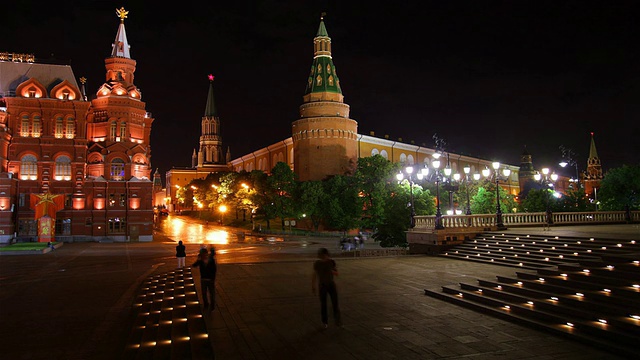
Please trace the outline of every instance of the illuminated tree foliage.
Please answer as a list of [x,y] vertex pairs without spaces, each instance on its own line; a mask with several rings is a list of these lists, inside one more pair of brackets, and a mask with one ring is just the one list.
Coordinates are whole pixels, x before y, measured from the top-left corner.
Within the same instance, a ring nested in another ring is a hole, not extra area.
[[602,181],[600,188],[597,193],[600,204],[600,209],[609,211],[636,210],[640,210],[640,165],[624,165],[621,167],[612,169],[607,172]]

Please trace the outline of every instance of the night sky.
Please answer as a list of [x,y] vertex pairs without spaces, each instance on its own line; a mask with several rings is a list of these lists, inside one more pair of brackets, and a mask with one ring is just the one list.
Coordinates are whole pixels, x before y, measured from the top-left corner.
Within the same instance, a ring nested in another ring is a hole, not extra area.
[[569,177],[574,173],[556,166],[561,157],[560,144],[574,151],[581,171],[586,167],[591,132],[595,133],[597,148],[604,170],[626,164],[640,164],[640,87],[639,3],[633,1],[399,1],[379,3],[368,1],[210,1],[182,6],[178,1],[165,8],[159,2],[95,1],[15,1],[3,5],[3,33],[1,51],[34,53],[37,58],[70,62],[77,78],[88,77],[87,92],[93,95],[105,80],[104,59],[109,56],[119,22],[114,10],[123,6],[130,12],[125,24],[132,58],[137,61],[135,84],[142,90],[142,99],[155,119],[152,130],[152,166],[163,174],[172,167],[190,167],[193,150],[198,147],[201,119],[204,114],[210,72],[215,76],[214,89],[224,148],[230,147],[233,159],[291,136],[291,124],[297,117],[313,56],[313,40],[319,25],[320,13],[326,11],[325,24],[332,41],[333,58],[346,103],[351,106],[351,118],[357,121],[359,133],[399,139],[434,148],[433,134],[445,139],[448,151],[518,165],[525,146],[537,168],[548,166]]

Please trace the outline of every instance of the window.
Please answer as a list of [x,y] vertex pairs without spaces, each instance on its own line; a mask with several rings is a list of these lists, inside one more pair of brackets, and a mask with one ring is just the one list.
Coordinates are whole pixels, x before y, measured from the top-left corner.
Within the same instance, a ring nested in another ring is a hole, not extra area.
[[71,180],[71,161],[69,157],[64,155],[62,156],[58,156],[55,161],[55,168],[54,179],[60,181],[67,181]]
[[31,219],[29,220],[19,220],[18,225],[18,235],[27,236],[36,236],[37,234],[37,220]]
[[68,118],[66,122],[66,132],[65,137],[68,139],[73,139],[75,136],[75,120],[72,118]]
[[20,173],[20,180],[35,180],[38,178],[37,169],[37,158],[33,155],[26,155],[21,158]]
[[126,123],[121,123],[120,126],[120,141],[124,141],[126,138]]
[[40,137],[42,128],[41,125],[41,120],[39,116],[35,116],[33,120],[32,132],[32,136],[35,137]]
[[116,122],[114,121],[115,122],[111,122],[110,127],[110,140],[115,140],[116,138]]
[[64,218],[62,219],[56,219],[55,230],[55,235],[71,235],[71,219],[69,218]]
[[108,225],[107,232],[110,234],[124,234],[126,230],[126,220],[123,218],[110,218],[108,221]]
[[115,206],[115,194],[110,194],[109,197],[109,206],[111,207]]
[[60,117],[59,116],[56,120],[55,125],[55,132],[54,134],[55,138],[62,138],[63,136],[63,119]]
[[125,194],[120,194],[119,202],[119,206],[124,207],[126,204],[126,199]]
[[26,115],[24,115],[21,121],[20,136],[24,137],[28,137],[29,135],[29,117]]
[[117,158],[112,161],[110,171],[110,176],[111,180],[117,181],[121,181],[124,180],[125,172],[125,165],[123,160]]

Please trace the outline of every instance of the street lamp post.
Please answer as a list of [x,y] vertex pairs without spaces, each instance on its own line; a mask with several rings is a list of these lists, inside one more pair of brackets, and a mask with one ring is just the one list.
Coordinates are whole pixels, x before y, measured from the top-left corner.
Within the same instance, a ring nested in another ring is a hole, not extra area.
[[544,186],[544,192],[546,200],[546,221],[547,227],[553,224],[552,213],[550,206],[549,193],[549,187],[553,187],[553,183],[558,179],[558,175],[554,173],[549,174],[550,171],[549,168],[542,168],[542,175],[538,172],[534,175],[534,179],[538,182]]
[[439,153],[434,153],[435,160],[432,161],[432,165],[435,170],[436,194],[436,205],[435,226],[435,230],[444,229],[442,222],[442,214],[440,204],[439,188],[439,184],[441,180],[440,176],[441,176],[439,169],[440,166]]
[[465,182],[467,206],[466,207],[466,215],[471,215],[470,201],[469,186],[469,174],[471,169],[469,165],[466,165],[463,169],[463,171],[465,175]]
[[[469,191],[470,175],[471,167],[467,164],[463,169],[465,176],[466,199],[467,201],[466,211],[466,215],[472,215],[472,212],[470,206],[470,195]],[[477,172],[473,174],[473,180],[477,181],[479,180],[481,175]]]
[[219,209],[220,213],[220,225],[224,225],[223,224],[224,215],[227,210],[227,209],[226,205],[220,205],[218,209]]
[[[498,230],[503,230],[507,228],[504,225],[503,219],[502,215],[503,215],[501,208],[500,202],[499,187],[499,180],[501,179],[501,175],[499,170],[500,166],[500,162],[493,162],[492,165],[494,172],[493,174],[495,178],[496,190],[496,224]],[[506,167],[502,171],[502,175],[506,181],[512,171]],[[486,168],[483,170],[483,174],[486,178],[490,177],[491,173],[490,169]]]
[[[410,228],[415,228],[415,211],[413,191],[413,185],[414,183],[412,175],[413,173],[413,166],[408,166],[403,170],[406,172],[410,187]],[[401,170],[396,176],[399,182],[404,179],[404,175]],[[421,179],[425,175],[424,171],[427,169],[423,169],[423,172],[417,174],[417,178]]]
[[579,177],[578,164],[575,158],[576,156],[572,149],[566,148],[561,144],[560,149],[562,153],[562,161],[558,164],[563,168],[567,166],[574,166],[576,173],[576,177],[574,182],[576,183],[576,188],[579,189],[580,187],[580,181]]

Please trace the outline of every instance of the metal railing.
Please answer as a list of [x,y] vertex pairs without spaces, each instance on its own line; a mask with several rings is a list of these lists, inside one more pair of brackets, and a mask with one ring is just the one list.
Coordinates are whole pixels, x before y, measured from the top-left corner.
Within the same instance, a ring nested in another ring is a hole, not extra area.
[[[554,225],[600,224],[609,224],[633,222],[640,222],[640,211],[632,211],[628,213],[624,211],[594,211],[592,212],[562,212],[552,213],[552,220]],[[495,214],[475,214],[473,215],[444,215],[442,218],[442,223],[446,229],[483,228],[497,227]],[[510,227],[544,225],[547,220],[547,216],[546,212],[536,212],[534,213],[503,213],[502,218],[505,226]],[[435,215],[429,215],[427,216],[415,216],[415,227],[408,231],[423,231],[435,229]]]

